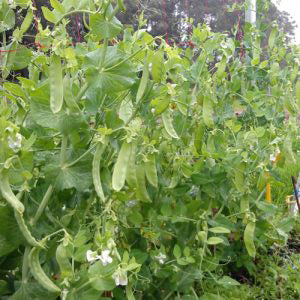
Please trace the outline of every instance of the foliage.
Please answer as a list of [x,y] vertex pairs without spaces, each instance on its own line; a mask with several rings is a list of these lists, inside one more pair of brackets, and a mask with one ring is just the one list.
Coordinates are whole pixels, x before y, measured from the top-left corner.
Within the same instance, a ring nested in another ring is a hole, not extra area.
[[[191,27],[186,19],[191,19],[194,25],[205,22],[216,32],[229,32],[234,33],[237,28],[237,22],[240,15],[240,26],[244,27],[244,10],[242,4],[246,1],[240,0],[231,1],[227,0],[174,0],[170,1],[166,0],[162,1],[154,0],[142,0],[138,1],[130,0],[125,0],[126,8],[126,12],[120,13],[119,16],[122,23],[127,24],[134,25],[134,29],[138,27],[137,15],[143,11],[145,17],[148,21],[148,28],[151,34],[155,36],[168,34],[170,42],[173,38],[177,42],[181,42],[188,39]],[[262,0],[264,1],[257,1],[257,14],[258,24],[264,32],[274,21],[278,23],[280,29],[290,37],[294,36],[295,24],[288,13],[279,11],[276,5],[271,1]]]
[[[55,298],[60,294],[61,299],[104,299],[113,293],[115,299],[161,299],[179,296],[188,299],[198,294],[201,299],[213,299],[218,296],[206,293],[205,283],[209,280],[222,287],[236,286],[240,283],[222,272],[227,264],[244,269],[252,276],[256,269],[254,258],[257,252],[265,253],[273,243],[285,245],[296,218],[281,214],[279,208],[264,201],[265,186],[276,168],[296,163],[295,153],[298,149],[299,139],[297,115],[300,100],[296,91],[300,51],[299,47],[286,45],[284,35],[274,27],[270,36],[265,60],[261,60],[261,31],[248,25],[245,29],[245,55],[240,57],[241,42],[225,34],[213,32],[204,24],[193,28],[192,39],[195,47],[183,50],[169,45],[161,38],[154,38],[143,29],[144,20],[140,18],[140,29],[135,32],[123,27],[115,15],[123,5],[122,1],[63,1],[51,0],[52,9],[43,8],[44,17],[53,24],[53,30],[39,26],[38,42],[44,47],[30,51],[21,44],[25,26],[15,29],[12,40],[3,45],[1,102],[0,111],[0,179],[1,201],[0,214],[7,219],[0,229],[0,275],[0,296],[12,299]],[[66,17],[83,11],[89,18],[89,30],[83,42],[74,46],[66,31]],[[2,20],[6,30],[11,29],[14,17],[11,11],[16,3],[29,14],[32,7],[31,1],[4,1],[1,7],[8,10],[10,18]],[[15,83],[6,80],[11,71],[28,66],[29,77],[18,77]],[[279,149],[282,159],[276,164],[270,160]],[[284,110],[289,111],[289,119],[285,118]]]

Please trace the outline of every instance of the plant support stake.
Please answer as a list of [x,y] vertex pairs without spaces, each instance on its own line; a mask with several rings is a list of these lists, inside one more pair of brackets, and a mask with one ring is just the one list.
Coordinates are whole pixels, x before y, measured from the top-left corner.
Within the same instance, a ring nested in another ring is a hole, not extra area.
[[298,196],[298,192],[296,186],[296,180],[294,176],[291,176],[292,181],[293,185],[294,192],[297,205],[298,209],[298,214],[300,211],[300,206]]

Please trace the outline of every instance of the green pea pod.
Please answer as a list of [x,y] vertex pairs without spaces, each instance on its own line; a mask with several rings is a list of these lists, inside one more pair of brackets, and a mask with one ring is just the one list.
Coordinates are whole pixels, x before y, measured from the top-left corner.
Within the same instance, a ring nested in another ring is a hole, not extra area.
[[298,107],[300,107],[300,80],[298,80],[295,86],[296,94],[297,101],[298,103]]
[[179,137],[173,126],[172,122],[172,118],[169,110],[167,110],[162,113],[162,118],[164,126],[165,129],[168,134],[172,137],[176,139],[179,139]]
[[25,209],[24,206],[14,194],[11,189],[9,182],[8,176],[7,174],[5,175],[0,175],[0,188],[2,195],[6,200],[14,209],[16,211],[17,211],[22,214],[23,213]]
[[203,118],[205,125],[211,128],[214,126],[213,115],[213,108],[212,101],[209,97],[205,96],[203,100]]
[[136,166],[136,176],[137,182],[136,191],[136,195],[139,201],[150,203],[152,202],[148,194],[146,186],[145,175],[144,165],[141,164],[141,165]]
[[247,225],[244,232],[244,242],[248,253],[251,257],[255,257],[256,253],[256,249],[254,243],[254,242],[255,222],[250,221]]
[[153,154],[151,155],[149,155],[147,159],[148,159],[145,163],[145,171],[146,177],[149,183],[153,186],[157,188],[158,186],[157,170],[156,165],[155,155]]
[[78,105],[75,100],[75,98],[72,92],[72,81],[69,75],[70,74],[66,74],[63,80],[63,84],[64,98],[66,105],[72,110],[76,111],[80,111],[80,109]]
[[154,54],[152,61],[152,77],[155,82],[160,82],[162,78],[163,74],[164,63],[164,59],[163,54],[164,54],[162,50],[161,50]]
[[201,122],[197,127],[195,130],[194,135],[194,145],[198,153],[201,153],[202,146],[203,142],[203,138],[205,131],[205,125],[203,121],[201,121]]
[[70,277],[73,275],[73,271],[72,266],[67,255],[66,248],[62,245],[64,244],[59,244],[56,250],[56,260],[59,266],[61,273],[61,277],[63,278]]
[[97,146],[92,165],[92,174],[95,190],[98,196],[101,200],[103,202],[105,202],[105,196],[102,187],[100,175],[100,163],[102,154],[105,149],[106,145],[99,143]]
[[28,260],[32,275],[37,281],[40,285],[50,292],[56,293],[60,293],[61,292],[60,288],[53,283],[48,277],[45,273],[40,264],[39,258],[40,248],[33,247],[29,254],[29,260]]
[[129,187],[134,188],[137,186],[136,177],[136,166],[135,162],[136,156],[136,143],[133,143],[132,145],[132,149],[130,157],[128,164],[126,175],[126,181],[129,186]]
[[139,103],[143,97],[145,93],[147,86],[147,85],[149,78],[149,63],[147,57],[146,55],[143,70],[143,74],[140,83],[137,93],[136,98],[136,103]]
[[15,217],[21,232],[22,232],[23,235],[27,242],[30,246],[42,248],[43,247],[32,235],[25,222],[23,218],[23,215],[16,210],[13,212],[15,213]]
[[32,9],[29,8],[25,17],[21,25],[20,29],[20,33],[23,35],[29,28],[32,23],[33,18],[33,14]]
[[57,113],[61,111],[63,104],[63,87],[62,68],[61,61],[60,57],[55,54],[54,53],[50,59],[49,75],[50,83],[50,107],[53,113]]
[[128,164],[130,158],[132,147],[132,143],[127,143],[125,140],[121,148],[114,168],[112,178],[112,188],[116,191],[120,191],[123,187],[125,183],[126,176]]

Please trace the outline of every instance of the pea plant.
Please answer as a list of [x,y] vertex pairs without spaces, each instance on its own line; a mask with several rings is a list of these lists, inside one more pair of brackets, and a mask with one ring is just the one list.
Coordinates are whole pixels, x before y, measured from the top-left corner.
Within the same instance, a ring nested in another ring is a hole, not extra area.
[[[215,287],[215,296],[219,289],[241,284],[225,272],[225,266],[244,267],[250,274],[255,272],[255,256],[257,251],[265,252],[272,243],[285,244],[295,218],[280,214],[278,206],[265,202],[265,184],[280,185],[278,170],[296,164],[298,157],[299,134],[297,114],[300,104],[299,47],[286,45],[284,36],[274,24],[266,46],[261,42],[265,34],[260,27],[245,26],[245,41],[236,40],[234,30],[231,34],[215,33],[205,24],[195,26],[190,37],[194,48],[181,49],[166,43],[162,37],[152,37],[145,28],[147,23],[141,15],[138,30],[123,26],[116,17],[118,12],[125,9],[122,0],[51,0],[52,9],[43,6],[43,17],[53,25],[45,28],[36,16],[34,2],[2,0],[0,12],[2,37],[0,131],[0,298],[5,299],[103,299],[107,298],[122,299],[192,299],[206,295],[207,282]],[[83,42],[73,45],[66,29],[69,15],[83,13],[86,32]],[[34,20],[38,28],[34,50],[21,45],[23,36]],[[6,32],[14,27],[15,11],[27,11],[22,25],[14,30],[11,39],[6,39]],[[28,68],[28,77],[13,75],[22,68]],[[280,153],[281,159],[274,163],[273,155]]]

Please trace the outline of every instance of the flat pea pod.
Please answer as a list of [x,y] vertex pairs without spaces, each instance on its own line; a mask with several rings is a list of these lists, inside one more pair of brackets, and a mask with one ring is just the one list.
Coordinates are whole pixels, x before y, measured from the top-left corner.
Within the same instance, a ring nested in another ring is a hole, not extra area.
[[136,179],[136,162],[135,164],[136,156],[136,143],[133,143],[132,145],[132,149],[130,157],[128,164],[126,175],[126,181],[129,187],[134,188],[135,188],[137,184]]
[[39,258],[40,248],[33,247],[30,252],[29,255],[29,265],[33,276],[37,281],[40,285],[50,292],[56,293],[60,293],[61,292],[60,288],[53,283],[48,277],[45,273],[40,264]]
[[22,35],[28,30],[32,23],[33,18],[33,14],[32,9],[29,8],[25,17],[22,23],[20,28],[20,32]]
[[176,131],[173,126],[172,121],[173,121],[169,110],[167,110],[162,113],[162,118],[164,126],[165,129],[169,136],[170,135],[172,137],[176,139],[179,139],[179,137]]
[[59,244],[56,250],[56,260],[59,266],[61,273],[61,277],[63,278],[70,277],[73,275],[73,271],[72,266],[67,255],[66,248],[62,245],[64,244]]
[[194,135],[194,145],[198,153],[201,153],[202,146],[203,142],[203,138],[205,131],[205,125],[203,121],[201,121],[201,123],[195,128]]
[[16,220],[18,224],[19,228],[27,242],[30,246],[42,248],[43,247],[32,235],[25,222],[23,218],[23,215],[16,210],[14,212]]
[[50,107],[53,113],[55,114],[61,111],[63,104],[63,87],[62,68],[61,61],[60,57],[55,54],[54,53],[50,59],[49,75],[50,83]]
[[24,211],[25,210],[24,206],[15,195],[11,189],[9,182],[8,175],[9,174],[4,174],[6,175],[0,175],[0,189],[3,196],[9,204],[13,207],[15,211],[17,211],[22,214]]
[[80,111],[80,109],[76,101],[72,91],[72,81],[68,73],[64,77],[63,82],[64,100],[68,108],[74,111]]
[[256,253],[256,249],[254,243],[254,242],[255,222],[251,221],[247,224],[247,225],[244,232],[244,242],[248,253],[251,257],[255,257]]
[[203,99],[203,118],[205,125],[211,128],[214,126],[213,115],[213,107],[212,100],[207,96],[206,95]]
[[121,147],[116,163],[114,167],[112,178],[112,188],[116,191],[120,191],[123,187],[125,183],[126,176],[128,164],[130,158],[132,147],[132,143],[128,143],[124,141]]
[[143,202],[150,203],[152,202],[149,195],[147,191],[145,177],[145,172],[144,168],[145,168],[143,164],[139,164],[141,165],[136,166],[136,177],[137,181],[136,192],[137,199]]
[[155,155],[153,154],[149,155],[148,154],[147,160],[145,163],[145,171],[146,177],[149,183],[153,186],[157,188],[158,186],[158,181],[156,164]]
[[102,154],[105,149],[106,145],[101,143],[99,143],[96,148],[96,151],[94,155],[92,166],[92,174],[94,187],[96,192],[98,196],[101,200],[103,202],[105,202],[105,197],[102,186],[101,182],[100,173],[100,163]]
[[144,64],[142,77],[140,83],[137,93],[136,98],[136,103],[139,103],[144,95],[147,87],[147,85],[149,78],[149,63],[146,55]]

